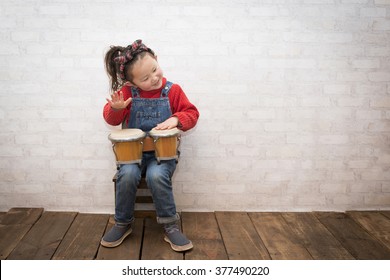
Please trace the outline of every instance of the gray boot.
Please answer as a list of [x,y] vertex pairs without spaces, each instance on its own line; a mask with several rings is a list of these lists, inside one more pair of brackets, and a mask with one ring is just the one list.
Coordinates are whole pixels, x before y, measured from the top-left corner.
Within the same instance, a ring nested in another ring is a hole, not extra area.
[[116,247],[120,245],[124,240],[127,236],[131,234],[132,230],[131,224],[126,225],[118,224],[117,223],[109,230],[111,231],[107,232],[101,240],[101,245],[105,247]]
[[176,222],[172,222],[174,223],[163,224],[164,228],[165,234],[164,240],[169,243],[170,243],[171,247],[174,251],[181,252],[183,252],[189,250],[193,248],[193,245],[191,241],[187,239],[185,235],[181,232]]

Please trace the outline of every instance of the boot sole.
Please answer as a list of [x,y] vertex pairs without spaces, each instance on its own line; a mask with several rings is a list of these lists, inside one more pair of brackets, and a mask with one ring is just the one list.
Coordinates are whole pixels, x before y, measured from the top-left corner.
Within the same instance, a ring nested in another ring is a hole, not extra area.
[[164,241],[168,242],[173,250],[177,252],[182,252],[187,251],[193,248],[193,245],[191,241],[187,244],[179,246],[180,245],[175,245],[175,244],[171,242],[167,236],[165,236],[164,239]]

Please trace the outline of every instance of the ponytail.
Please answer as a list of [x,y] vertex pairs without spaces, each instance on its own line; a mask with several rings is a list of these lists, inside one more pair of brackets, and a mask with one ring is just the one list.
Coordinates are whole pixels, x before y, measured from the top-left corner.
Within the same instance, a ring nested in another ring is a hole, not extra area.
[[120,56],[121,52],[123,52],[125,48],[120,46],[111,46],[110,48],[107,52],[104,59],[105,63],[105,68],[110,80],[110,88],[113,92],[117,90],[123,85],[125,81],[123,81],[120,77],[119,69],[119,65],[113,60],[117,57]]

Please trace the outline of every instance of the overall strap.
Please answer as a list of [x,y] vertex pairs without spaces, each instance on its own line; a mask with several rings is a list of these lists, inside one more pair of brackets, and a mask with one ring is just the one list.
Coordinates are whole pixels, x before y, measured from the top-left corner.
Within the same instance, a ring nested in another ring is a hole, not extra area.
[[131,90],[132,98],[139,98],[140,96],[139,89],[133,86],[131,86]]
[[167,80],[165,87],[162,89],[160,97],[167,97],[171,88],[173,84],[172,82],[168,81]]

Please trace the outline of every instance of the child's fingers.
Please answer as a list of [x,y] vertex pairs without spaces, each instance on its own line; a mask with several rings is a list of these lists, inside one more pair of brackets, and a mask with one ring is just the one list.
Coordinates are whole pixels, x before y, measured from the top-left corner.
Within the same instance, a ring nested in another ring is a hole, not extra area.
[[176,117],[172,117],[161,123],[156,126],[155,129],[160,130],[171,129],[177,127],[178,123],[178,119]]
[[115,92],[110,95],[111,99],[106,98],[107,102],[109,103],[112,108],[119,109],[123,109],[125,108],[131,103],[132,99],[133,98],[128,98],[125,102],[123,92],[120,90]]
[[115,102],[117,98],[116,94],[114,93],[110,95],[112,103],[113,102]]
[[117,91],[112,94],[111,95],[112,101],[115,101],[113,102],[120,100],[120,95],[121,91]]

